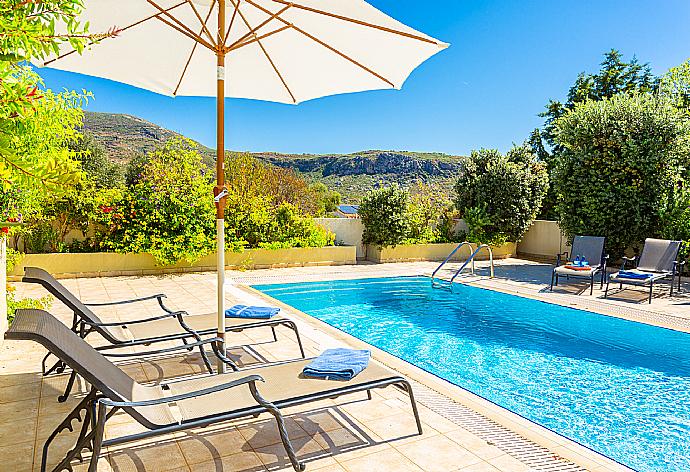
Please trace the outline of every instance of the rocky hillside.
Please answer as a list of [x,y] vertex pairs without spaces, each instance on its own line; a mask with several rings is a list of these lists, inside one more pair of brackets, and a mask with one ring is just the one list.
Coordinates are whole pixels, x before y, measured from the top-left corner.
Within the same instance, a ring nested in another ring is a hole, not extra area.
[[[372,188],[395,182],[403,186],[410,186],[419,181],[444,187],[449,187],[462,166],[462,157],[435,153],[424,153],[404,151],[366,151],[345,155],[340,154],[324,155],[301,155],[274,153],[254,153],[255,157],[284,168],[291,168],[313,181],[321,181],[329,187],[341,192],[347,201],[358,201],[361,195]],[[85,131],[93,136],[95,140],[104,146],[112,159],[121,162],[128,162],[135,154],[148,152],[177,133],[132,115],[86,112],[84,125]],[[214,158],[214,150],[200,145],[206,162],[211,163]]]

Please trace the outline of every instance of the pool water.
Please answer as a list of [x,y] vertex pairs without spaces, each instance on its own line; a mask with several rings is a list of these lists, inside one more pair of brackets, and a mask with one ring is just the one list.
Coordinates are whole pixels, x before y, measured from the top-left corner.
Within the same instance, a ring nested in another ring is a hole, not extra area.
[[453,290],[432,288],[428,277],[397,277],[255,286],[259,290],[308,314],[546,427],[640,471],[690,471],[690,335],[674,331],[457,283]]

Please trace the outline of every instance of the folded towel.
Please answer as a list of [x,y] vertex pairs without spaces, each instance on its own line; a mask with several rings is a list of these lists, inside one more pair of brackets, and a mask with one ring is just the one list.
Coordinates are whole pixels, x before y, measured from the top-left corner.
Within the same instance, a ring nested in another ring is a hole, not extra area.
[[326,350],[303,369],[303,374],[308,377],[330,380],[341,380],[346,381],[350,380],[367,367],[370,355],[370,351],[366,350],[358,350],[339,348]]
[[621,278],[644,280],[649,278],[652,277],[652,274],[632,271],[620,270],[622,271],[619,271],[617,276]]
[[225,310],[225,316],[232,318],[262,319],[269,319],[276,315],[280,310],[280,308],[273,307],[257,306],[235,305]]
[[581,266],[569,264],[565,265],[564,267],[567,269],[579,271],[590,271],[592,268],[588,266]]

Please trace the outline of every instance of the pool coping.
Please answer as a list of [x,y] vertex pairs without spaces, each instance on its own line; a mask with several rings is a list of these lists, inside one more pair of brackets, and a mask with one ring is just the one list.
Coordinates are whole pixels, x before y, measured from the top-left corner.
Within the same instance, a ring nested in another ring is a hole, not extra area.
[[[561,457],[594,472],[614,471],[621,472],[629,472],[634,470],[600,453],[486,399],[420,368],[337,328],[317,319],[246,284],[240,284],[242,288],[280,307],[313,329],[321,332],[335,340],[359,349],[370,349],[372,358],[412,380],[416,381],[462,405],[513,431],[526,439],[546,448]],[[379,278],[377,277],[358,277],[362,278]]]

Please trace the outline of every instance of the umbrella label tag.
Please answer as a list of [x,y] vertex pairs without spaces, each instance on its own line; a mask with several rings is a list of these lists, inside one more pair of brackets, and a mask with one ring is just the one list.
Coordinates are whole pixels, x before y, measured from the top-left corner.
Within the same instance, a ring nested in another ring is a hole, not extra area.
[[223,66],[218,66],[217,69],[217,80],[225,80],[225,67]]

